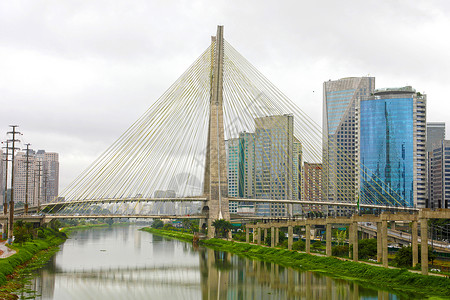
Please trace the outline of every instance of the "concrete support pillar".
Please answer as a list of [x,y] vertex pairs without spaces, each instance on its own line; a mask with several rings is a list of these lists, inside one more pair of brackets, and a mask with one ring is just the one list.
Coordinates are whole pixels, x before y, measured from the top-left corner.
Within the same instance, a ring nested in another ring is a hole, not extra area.
[[257,232],[257,245],[261,245],[261,229],[262,228],[258,227]]
[[291,225],[289,226],[288,227],[288,250],[292,250],[293,240],[293,226]]
[[428,275],[428,228],[427,219],[420,219],[421,235],[421,270],[423,275]]
[[279,242],[279,230],[278,226],[275,230],[275,246],[278,246]]
[[2,224],[2,239],[5,239],[3,240],[7,239],[7,233],[8,223],[6,222]]
[[377,222],[377,262],[381,262],[382,260],[382,226],[381,222]]
[[272,248],[275,247],[275,228],[273,227],[271,227],[271,246]]
[[327,256],[331,256],[332,254],[331,240],[332,238],[332,225],[331,223],[327,223],[326,226],[326,254]]
[[257,234],[257,230],[256,232],[255,228],[252,228],[253,237],[253,241],[254,245],[256,242]]
[[246,230],[246,243],[249,243],[250,241],[250,235],[249,234],[250,228],[247,227]]
[[388,233],[387,226],[387,221],[383,220],[382,223],[382,261],[383,267],[388,267],[388,240],[387,231]]
[[357,222],[353,222],[352,227],[352,235],[353,253],[353,259],[356,263],[358,260],[358,224]]
[[268,229],[266,228],[264,229],[264,233],[263,242],[264,242],[268,234]]
[[310,252],[310,231],[311,227],[308,223],[305,227],[305,240],[306,238],[305,246],[305,250],[308,255]]
[[351,299],[358,300],[360,299],[359,290],[359,285],[355,283],[353,283],[353,291]]
[[412,229],[411,239],[412,253],[412,267],[414,267],[417,265],[418,261],[418,226],[417,221],[412,221],[411,225]]
[[396,230],[396,223],[397,222],[393,221],[391,223],[391,228],[392,230]]

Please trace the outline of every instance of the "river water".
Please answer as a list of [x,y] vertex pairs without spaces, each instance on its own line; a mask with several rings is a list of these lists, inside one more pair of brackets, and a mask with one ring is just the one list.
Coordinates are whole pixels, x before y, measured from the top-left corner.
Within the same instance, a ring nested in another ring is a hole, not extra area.
[[191,244],[158,236],[145,232],[139,231],[137,226],[126,226],[122,227],[100,228],[72,232],[71,237],[61,246],[61,250],[41,269],[28,287],[35,291],[22,294],[21,299],[87,300],[140,299],[200,299],[204,300],[215,299],[403,299],[400,296],[384,291],[367,288],[348,281],[339,280],[309,272],[300,272],[274,264],[250,260],[226,253],[209,249],[194,249]]

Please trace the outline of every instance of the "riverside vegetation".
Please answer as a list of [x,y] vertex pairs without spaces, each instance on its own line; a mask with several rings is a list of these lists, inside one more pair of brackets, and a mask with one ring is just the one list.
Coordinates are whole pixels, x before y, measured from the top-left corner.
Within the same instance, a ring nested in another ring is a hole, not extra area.
[[[449,278],[434,276],[426,276],[419,274],[410,272],[406,269],[389,269],[351,261],[347,261],[333,257],[318,256],[279,248],[270,248],[263,246],[219,239],[200,240],[200,245],[208,247],[217,250],[233,253],[244,257],[276,263],[282,266],[292,268],[303,271],[311,271],[333,277],[353,281],[379,289],[388,289],[407,296],[413,294],[424,298],[431,297],[440,297],[435,299],[450,299],[450,282]],[[188,242],[192,242],[193,235],[189,233],[167,229],[145,228],[141,230],[155,234],[178,239]]]

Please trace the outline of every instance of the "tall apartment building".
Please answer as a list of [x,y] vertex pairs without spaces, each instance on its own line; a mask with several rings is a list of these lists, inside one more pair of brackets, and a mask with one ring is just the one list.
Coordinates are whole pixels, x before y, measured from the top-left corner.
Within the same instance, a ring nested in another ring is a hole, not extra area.
[[[255,187],[254,178],[254,161],[255,145],[254,141],[255,137],[255,133],[244,132],[239,133],[239,138],[233,138],[226,141],[225,146],[226,146],[228,175],[228,193],[229,197],[245,198],[249,199],[254,198],[254,191]],[[249,202],[243,203],[238,203],[234,201],[229,201],[229,205],[230,213],[254,212],[254,203]]]
[[[309,201],[322,201],[323,197],[322,192],[323,194],[322,179],[322,164],[318,163],[311,163],[305,162],[303,167],[304,173],[304,200]],[[309,208],[312,209],[312,207]]]
[[426,105],[426,96],[416,92],[411,86],[400,88],[394,88],[378,89],[373,92],[373,96],[363,99],[360,104],[360,151],[361,173],[361,189],[360,196],[363,201],[382,204],[424,208],[426,200]]
[[50,152],[46,152],[43,150],[38,150],[36,154],[33,150],[30,150],[28,154],[28,177],[27,174],[27,157],[26,152],[20,152],[16,154],[14,162],[14,202],[26,202],[27,182],[28,180],[28,203],[31,205],[36,205],[39,203],[47,203],[52,201],[58,196],[59,188],[59,158],[58,153]]
[[5,170],[4,169],[4,157],[3,152],[0,148],[0,203],[2,203],[3,205],[4,199],[5,181],[4,174]]
[[[227,165],[228,173],[227,171],[228,191],[228,196],[238,198],[239,194],[240,179],[240,175],[239,164],[239,138],[233,138],[226,141],[225,144],[227,160]],[[238,209],[238,203],[235,201],[229,201],[229,213],[237,213]]]
[[[298,199],[301,192],[302,174],[301,170],[302,158],[302,149],[300,141],[296,140],[293,135],[293,115],[274,115],[255,119],[255,133],[241,132],[238,138],[229,139],[226,143],[229,197],[268,199]],[[285,216],[288,212],[293,212],[297,208],[283,204],[263,204],[245,203],[235,204],[230,200],[230,212],[247,212],[255,211],[258,215],[275,216]]]
[[445,122],[427,122],[427,137],[426,141],[427,169],[427,193],[426,208],[433,208],[434,206],[431,199],[433,198],[431,194],[432,194],[433,187],[431,185],[432,180],[431,177],[431,161],[433,154],[433,149],[441,145],[441,141],[445,139]]
[[[323,82],[323,155],[322,159],[323,175],[323,200],[329,201],[348,202],[355,202],[357,197],[357,192],[359,188],[359,169],[358,154],[359,146],[358,142],[359,106],[361,99],[370,96],[375,87],[375,77],[350,77],[332,81]],[[337,214],[344,212],[338,208]]]
[[[294,180],[294,146],[293,123],[293,115],[275,115],[255,119],[255,197],[259,199],[297,199],[299,195],[295,195]],[[288,212],[288,206],[284,204],[258,204],[256,213],[261,215],[280,216],[286,216]]]
[[450,140],[441,140],[438,144],[434,144],[434,149],[430,151],[429,160],[430,164],[429,173],[429,202],[430,208],[450,208]]
[[441,141],[445,139],[445,123],[443,122],[427,122],[426,129],[427,134],[426,135],[426,151],[429,152],[433,151],[434,148],[441,145]]

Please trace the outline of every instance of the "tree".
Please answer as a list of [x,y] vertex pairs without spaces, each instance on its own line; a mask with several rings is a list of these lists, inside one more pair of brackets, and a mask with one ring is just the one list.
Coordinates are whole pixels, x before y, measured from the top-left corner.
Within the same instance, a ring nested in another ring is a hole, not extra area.
[[[396,254],[393,260],[394,265],[398,267],[411,267],[412,265],[412,248],[411,246],[407,246],[399,249],[399,250]],[[436,254],[433,253],[431,246],[428,246],[428,260],[432,261],[436,258]],[[418,256],[419,264],[421,261],[421,247],[418,247]]]
[[372,258],[376,258],[377,254],[377,240],[375,239],[361,239],[358,243],[358,253],[359,258],[364,259]]
[[151,227],[156,229],[161,228],[165,225],[164,224],[163,221],[162,221],[158,219],[156,220],[154,220],[151,226]]
[[14,228],[14,242],[17,243],[23,243],[27,241],[32,240],[33,238],[34,231],[32,223],[22,222],[24,221],[20,220],[15,223]]
[[347,236],[347,231],[345,230],[339,230],[337,231],[336,232],[336,238],[338,245],[344,245],[345,240]]
[[228,232],[233,228],[233,226],[230,222],[223,219],[216,219],[212,224],[215,228],[215,236],[218,237],[222,237],[226,238],[228,236]]

